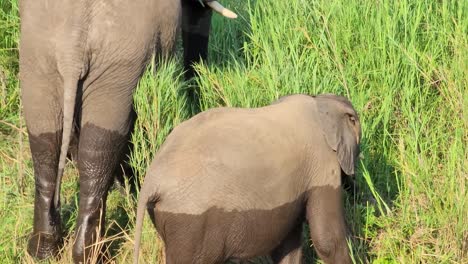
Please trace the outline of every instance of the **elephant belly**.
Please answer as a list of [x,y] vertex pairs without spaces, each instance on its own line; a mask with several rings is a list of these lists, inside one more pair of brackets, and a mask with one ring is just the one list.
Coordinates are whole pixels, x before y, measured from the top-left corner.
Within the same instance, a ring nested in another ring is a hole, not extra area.
[[[213,207],[198,215],[166,212],[155,209],[154,222],[159,233],[165,242],[168,253],[177,252],[179,258],[183,259],[198,258],[209,259],[221,261],[230,258],[248,259],[256,256],[267,255],[276,248],[295,226],[302,224],[304,217],[303,204],[297,200],[272,209],[264,210],[259,209],[226,211],[217,207]],[[181,254],[188,254],[184,258]]]

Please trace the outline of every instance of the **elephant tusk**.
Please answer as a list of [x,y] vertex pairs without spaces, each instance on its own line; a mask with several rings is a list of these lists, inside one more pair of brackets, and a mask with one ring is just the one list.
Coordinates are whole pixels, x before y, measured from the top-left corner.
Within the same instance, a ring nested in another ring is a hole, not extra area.
[[218,1],[213,1],[211,2],[207,2],[206,4],[215,11],[219,13],[225,17],[233,19],[237,18],[237,14],[221,5]]

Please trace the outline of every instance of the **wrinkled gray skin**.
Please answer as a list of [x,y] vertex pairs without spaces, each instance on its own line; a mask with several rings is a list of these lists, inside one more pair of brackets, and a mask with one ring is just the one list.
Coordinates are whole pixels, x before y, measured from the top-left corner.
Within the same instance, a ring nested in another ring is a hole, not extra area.
[[[107,193],[125,150],[133,123],[132,96],[134,89],[153,53],[159,58],[169,55],[173,49],[177,31],[181,19],[184,50],[184,61],[188,78],[194,75],[191,63],[206,57],[211,16],[211,11],[203,7],[195,0],[170,1],[160,0],[109,1],[103,0],[62,0],[58,1],[36,0],[20,0],[21,31],[20,56],[20,75],[23,105],[30,141],[36,186],[34,212],[34,226],[28,245],[28,253],[39,260],[58,254],[62,240],[60,209],[60,184],[71,136],[77,139],[77,163],[80,176],[79,207],[73,251],[74,262],[84,262],[93,250],[89,248],[104,231],[105,207]],[[100,224],[100,232],[96,230]]]
[[254,109],[218,108],[201,113],[175,128],[156,155],[148,171],[141,190],[138,205],[136,226],[135,263],[138,262],[139,246],[144,213],[146,209],[165,244],[166,264],[213,263],[222,263],[228,260],[249,258],[262,255],[270,255],[275,263],[302,263],[301,243],[302,222],[307,221],[310,227],[310,234],[317,253],[327,263],[351,263],[347,245],[343,209],[341,181],[342,173],[353,175],[360,142],[361,129],[358,117],[350,102],[346,98],[333,95],[322,95],[314,97],[303,95],[292,95],[281,99],[269,106]]

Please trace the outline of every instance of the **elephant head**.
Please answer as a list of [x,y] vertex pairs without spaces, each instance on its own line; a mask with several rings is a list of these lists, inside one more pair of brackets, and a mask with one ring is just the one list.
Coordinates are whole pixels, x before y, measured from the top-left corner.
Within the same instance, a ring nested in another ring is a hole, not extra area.
[[347,175],[354,175],[354,170],[355,162],[359,154],[359,145],[361,137],[361,127],[358,116],[349,100],[344,97],[330,94],[316,96],[316,97],[320,127],[328,145],[336,152],[342,171]]

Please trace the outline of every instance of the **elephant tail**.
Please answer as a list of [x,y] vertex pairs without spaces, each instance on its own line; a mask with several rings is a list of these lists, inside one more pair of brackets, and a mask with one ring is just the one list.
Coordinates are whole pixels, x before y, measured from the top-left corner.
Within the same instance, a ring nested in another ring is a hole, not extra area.
[[62,141],[59,159],[59,161],[54,197],[54,205],[57,210],[59,209],[60,201],[60,189],[61,181],[65,167],[67,154],[70,143],[71,138],[74,115],[76,100],[77,90],[79,77],[64,77],[63,97],[63,118],[62,137]]
[[[147,203],[147,199],[141,195],[138,202],[136,220],[135,243],[134,241],[134,264],[138,264],[139,258],[139,253],[143,223],[145,211]],[[142,194],[142,192],[139,193]]]
[[142,233],[143,223],[145,212],[149,203],[156,203],[157,199],[150,199],[147,194],[149,194],[148,190],[145,190],[144,185],[141,191],[140,190],[140,195],[137,208],[136,223],[134,243],[134,264],[138,264],[139,258],[139,254],[141,238]]

